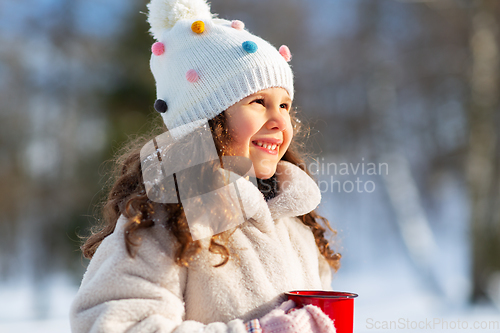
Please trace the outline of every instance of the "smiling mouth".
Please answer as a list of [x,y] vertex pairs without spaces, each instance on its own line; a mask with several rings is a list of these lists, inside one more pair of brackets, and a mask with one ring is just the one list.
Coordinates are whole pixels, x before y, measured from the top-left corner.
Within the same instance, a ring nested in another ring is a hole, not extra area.
[[257,140],[258,141],[252,141],[252,144],[258,148],[268,153],[275,155],[277,155],[279,150],[280,144],[276,144]]

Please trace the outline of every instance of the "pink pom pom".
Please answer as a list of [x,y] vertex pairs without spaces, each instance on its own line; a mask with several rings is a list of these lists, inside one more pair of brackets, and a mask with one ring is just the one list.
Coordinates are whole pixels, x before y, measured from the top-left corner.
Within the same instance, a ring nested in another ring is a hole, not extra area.
[[238,20],[233,20],[231,24],[231,27],[236,29],[238,30],[242,30],[244,29],[245,25],[242,21]]
[[279,49],[279,53],[283,56],[286,61],[288,62],[290,61],[292,57],[291,53],[289,49],[286,45],[282,45]]
[[198,73],[194,69],[190,69],[186,74],[186,78],[190,83],[194,83],[194,82],[198,81],[199,77]]
[[162,55],[165,51],[165,47],[163,43],[159,42],[157,42],[152,45],[152,53],[157,56],[158,56]]

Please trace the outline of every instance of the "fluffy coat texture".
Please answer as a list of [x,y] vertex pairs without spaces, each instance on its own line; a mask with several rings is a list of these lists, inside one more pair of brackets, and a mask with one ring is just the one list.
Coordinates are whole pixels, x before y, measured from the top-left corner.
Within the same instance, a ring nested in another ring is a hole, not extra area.
[[322,198],[317,185],[305,172],[289,162],[280,161],[277,170],[278,179],[283,186],[276,197],[266,202],[262,194],[251,182],[241,178],[238,185],[242,199],[252,204],[253,209],[246,212],[248,220],[236,228],[230,239],[228,246],[234,255],[223,267],[213,268],[222,258],[207,251],[208,239],[202,241],[203,250],[195,258],[188,267],[181,267],[174,263],[176,241],[167,228],[160,223],[150,228],[141,230],[142,244],[134,258],[127,255],[122,227],[127,220],[121,215],[114,232],[102,242],[90,263],[78,293],[71,307],[71,325],[73,333],[90,332],[173,332],[179,333],[196,332],[246,332],[244,322],[262,317],[285,301],[284,292],[299,289],[331,289],[331,270],[316,246],[314,237],[310,229],[294,216],[305,214],[316,208]]

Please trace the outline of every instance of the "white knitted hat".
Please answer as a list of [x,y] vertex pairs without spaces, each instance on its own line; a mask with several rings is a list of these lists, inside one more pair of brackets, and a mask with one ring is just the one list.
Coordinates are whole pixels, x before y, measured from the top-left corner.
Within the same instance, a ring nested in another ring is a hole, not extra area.
[[182,125],[183,132],[177,135],[184,135],[190,132],[190,125],[204,119],[211,119],[242,99],[261,90],[273,87],[281,87],[287,90],[292,100],[294,95],[293,74],[288,62],[291,57],[289,49],[284,45],[278,50],[268,42],[248,32],[241,21],[231,21],[215,18],[205,0],[152,0],[148,5],[149,12],[148,21],[151,26],[150,32],[157,41],[152,47],[151,70],[156,80],[157,96],[154,109],[160,112],[167,127],[171,130]]

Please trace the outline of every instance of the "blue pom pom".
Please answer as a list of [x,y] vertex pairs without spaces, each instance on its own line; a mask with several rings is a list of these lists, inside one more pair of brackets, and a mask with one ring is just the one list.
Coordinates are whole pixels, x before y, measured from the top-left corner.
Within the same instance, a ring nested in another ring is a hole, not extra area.
[[252,41],[245,41],[242,45],[244,50],[249,53],[255,53],[258,49],[258,47],[256,43]]

